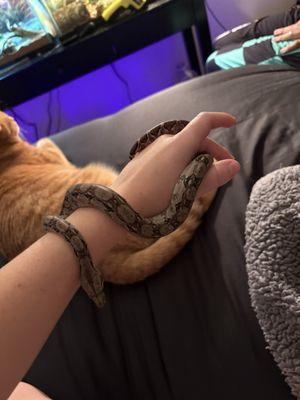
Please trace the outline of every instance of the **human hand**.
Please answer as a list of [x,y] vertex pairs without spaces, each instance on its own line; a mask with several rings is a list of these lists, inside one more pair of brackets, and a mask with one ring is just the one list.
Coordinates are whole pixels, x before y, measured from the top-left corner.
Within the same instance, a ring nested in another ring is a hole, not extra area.
[[211,113],[205,112],[198,115],[177,135],[162,135],[134,158],[122,171],[111,188],[124,197],[133,208],[146,218],[157,214],[168,207],[174,186],[183,170],[197,154],[205,152],[209,153],[217,160],[209,170],[200,186],[197,196],[218,188],[233,178],[239,170],[239,164],[227,150],[207,137],[211,130],[220,127],[229,127],[235,124],[236,120],[233,116],[225,113]]
[[295,50],[300,47],[300,21],[297,22],[297,23],[284,27],[275,30],[274,33],[274,41],[277,42],[287,41],[291,41],[291,43],[284,47],[280,50],[281,54],[284,54],[292,51]]

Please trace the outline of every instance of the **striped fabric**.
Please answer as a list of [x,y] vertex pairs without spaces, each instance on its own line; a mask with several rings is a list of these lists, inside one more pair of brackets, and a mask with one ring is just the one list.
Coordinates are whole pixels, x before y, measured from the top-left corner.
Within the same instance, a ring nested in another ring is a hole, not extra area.
[[275,29],[293,24],[300,19],[300,6],[295,5],[283,13],[268,17],[263,18],[247,24],[242,25],[224,33],[217,38],[215,44],[216,51],[213,52],[206,61],[206,68],[209,73],[218,70],[222,70],[239,67],[252,64],[259,64],[263,65],[272,64],[287,64],[300,69],[300,49],[281,55],[280,50],[291,42],[285,41],[277,43],[273,41],[273,32]]

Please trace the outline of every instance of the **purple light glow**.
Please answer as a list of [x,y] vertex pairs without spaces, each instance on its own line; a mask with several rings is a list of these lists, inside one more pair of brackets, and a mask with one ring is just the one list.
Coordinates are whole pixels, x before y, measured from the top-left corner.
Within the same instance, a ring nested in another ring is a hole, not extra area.
[[47,136],[90,120],[114,113],[130,104],[154,93],[176,84],[184,79],[182,66],[188,67],[189,65],[183,40],[181,34],[176,34],[153,45],[147,47],[133,54],[75,80],[52,91],[20,105],[14,108],[15,116],[20,116],[19,122],[24,136],[31,142],[36,141],[35,127],[39,137]]

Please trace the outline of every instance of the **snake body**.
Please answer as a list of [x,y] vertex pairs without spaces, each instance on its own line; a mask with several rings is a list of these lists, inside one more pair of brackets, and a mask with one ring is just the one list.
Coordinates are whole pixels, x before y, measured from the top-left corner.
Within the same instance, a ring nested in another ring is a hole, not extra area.
[[[185,220],[191,208],[196,195],[197,190],[213,160],[212,156],[208,154],[200,154],[186,167],[180,176],[174,188],[170,204],[168,208],[156,216],[149,218],[144,218],[130,206],[124,198],[109,188],[98,184],[77,184],[69,189],[64,200],[61,212],[61,216],[65,218],[80,207],[94,207],[106,213],[116,222],[129,231],[146,238],[158,238],[167,235],[178,228],[181,223]],[[135,154],[143,150],[161,135],[166,134],[176,134],[182,130],[188,123],[188,121],[177,120],[166,122],[156,126],[139,139],[130,151],[130,158],[134,158]]]
[[[103,280],[101,270],[94,266],[86,244],[80,233],[66,219],[72,212],[81,207],[92,207],[104,212],[119,224],[131,232],[147,238],[159,238],[173,232],[186,219],[194,201],[197,190],[213,161],[212,155],[206,154],[200,154],[185,168],[175,185],[169,207],[159,214],[151,218],[144,218],[131,207],[124,198],[110,188],[97,184],[78,184],[70,188],[67,192],[61,210],[60,216],[47,216],[44,220],[44,227],[46,231],[54,232],[63,236],[72,247],[79,261],[81,273],[81,283],[83,288],[98,307],[103,306],[105,299],[103,288]],[[130,159],[143,150],[163,134],[178,134],[188,123],[187,121],[177,120],[163,123],[150,130],[137,141],[130,152]]]

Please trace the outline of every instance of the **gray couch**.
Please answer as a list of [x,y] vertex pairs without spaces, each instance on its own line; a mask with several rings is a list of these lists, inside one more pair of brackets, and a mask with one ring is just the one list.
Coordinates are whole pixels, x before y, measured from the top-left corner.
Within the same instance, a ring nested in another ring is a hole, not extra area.
[[262,333],[250,303],[244,257],[244,215],[252,185],[262,176],[280,167],[299,163],[300,141],[299,135],[300,115],[296,108],[300,101],[300,73],[288,67],[251,67],[212,74],[186,82],[137,103],[114,115],[73,128],[54,137],[55,141],[75,164],[80,165],[99,160],[121,168],[127,161],[129,149],[138,136],[159,122],[177,118],[190,119],[201,111],[226,111],[238,116],[237,126],[228,130],[218,129],[211,136],[230,150],[242,164],[242,170],[235,179],[220,190],[202,225],[192,240],[175,259],[158,274],[138,284],[125,286],[106,285],[108,302],[102,310],[97,310],[81,290],[76,294],[25,378],[55,399],[90,400],[98,399],[113,400],[194,400],[205,399],[216,400],[222,398],[234,400],[292,400],[290,390],[268,350]]

